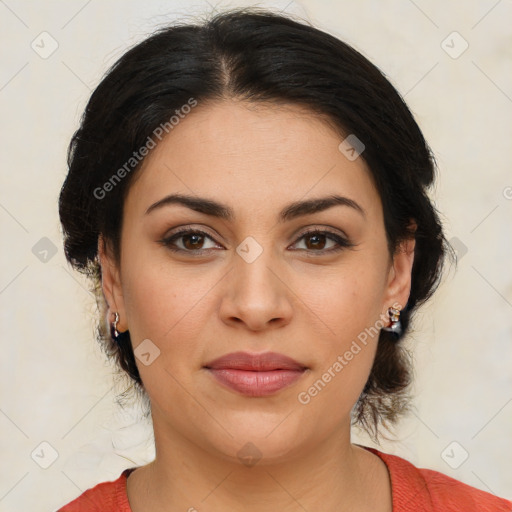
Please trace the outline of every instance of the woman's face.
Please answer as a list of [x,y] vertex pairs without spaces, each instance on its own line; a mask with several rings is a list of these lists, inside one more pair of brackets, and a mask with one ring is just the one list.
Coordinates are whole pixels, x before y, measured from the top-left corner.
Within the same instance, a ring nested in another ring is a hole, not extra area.
[[[117,267],[102,248],[103,288],[111,310],[120,312],[119,331],[129,329],[141,378],[151,401],[156,440],[176,437],[232,461],[253,450],[264,461],[285,460],[315,448],[329,438],[349,435],[350,412],[367,381],[376,351],[379,329],[388,324],[387,307],[406,304],[409,294],[414,242],[409,243],[392,258],[388,253],[380,198],[363,159],[338,149],[343,139],[318,117],[304,109],[229,101],[200,105],[179,123],[146,159],[126,198],[121,243],[121,265]],[[258,367],[256,356],[270,351],[292,358],[298,365],[287,366],[271,354],[267,367]],[[211,362],[233,352],[244,352],[250,357],[215,366]],[[192,199],[197,206],[181,202],[164,198],[179,195]],[[335,195],[346,199],[330,202]]]

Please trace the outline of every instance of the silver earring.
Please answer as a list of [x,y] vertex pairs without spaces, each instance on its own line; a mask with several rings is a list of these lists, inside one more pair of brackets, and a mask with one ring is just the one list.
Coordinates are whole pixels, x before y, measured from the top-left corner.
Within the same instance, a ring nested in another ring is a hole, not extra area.
[[399,336],[402,332],[402,328],[400,320],[400,310],[393,307],[388,308],[388,314],[391,322],[392,323],[388,326],[382,329],[388,332],[392,332]]
[[114,316],[115,318],[112,326],[113,334],[114,339],[117,339],[119,335],[119,333],[117,330],[117,324],[119,320],[119,314],[116,312],[114,312]]

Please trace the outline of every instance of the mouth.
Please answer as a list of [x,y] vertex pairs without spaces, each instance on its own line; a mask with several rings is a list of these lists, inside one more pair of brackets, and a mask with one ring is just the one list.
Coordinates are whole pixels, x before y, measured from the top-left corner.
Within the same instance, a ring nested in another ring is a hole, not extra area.
[[222,385],[243,395],[253,397],[261,397],[273,395],[281,390],[290,386],[298,380],[305,373],[308,368],[285,355],[272,352],[268,352],[260,354],[251,354],[244,352],[235,352],[218,358],[203,367]]

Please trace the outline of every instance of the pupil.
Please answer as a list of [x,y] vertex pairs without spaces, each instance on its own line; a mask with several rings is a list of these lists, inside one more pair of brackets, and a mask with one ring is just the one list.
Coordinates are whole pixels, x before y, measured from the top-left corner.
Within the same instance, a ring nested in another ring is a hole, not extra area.
[[[200,240],[203,238],[202,235],[194,234],[190,235],[185,235],[184,239],[184,243],[185,247],[193,249],[197,249],[196,245],[199,244]],[[191,244],[190,240],[192,240]]]
[[324,239],[323,241],[325,242],[325,235],[317,234],[315,235],[310,235],[309,238],[310,242],[311,240],[315,240],[317,241],[313,241],[313,247],[315,248],[319,248],[319,244],[318,246],[319,243],[322,249],[325,244],[325,243],[321,243],[323,242],[318,240],[320,239]]

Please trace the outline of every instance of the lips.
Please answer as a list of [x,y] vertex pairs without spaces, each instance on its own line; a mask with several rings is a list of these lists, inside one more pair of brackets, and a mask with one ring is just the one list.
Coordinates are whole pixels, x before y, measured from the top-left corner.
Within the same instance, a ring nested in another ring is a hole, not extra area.
[[209,373],[221,384],[243,395],[257,397],[272,395],[296,382],[304,373],[307,369],[306,365],[301,364],[289,357],[275,352],[268,352],[260,354],[251,354],[244,352],[235,352],[218,358],[205,365]]
[[304,370],[306,367],[289,357],[275,352],[269,352],[258,354],[251,354],[244,352],[234,352],[220,357],[205,365],[206,368],[213,369],[232,369],[252,371],[292,370]]

